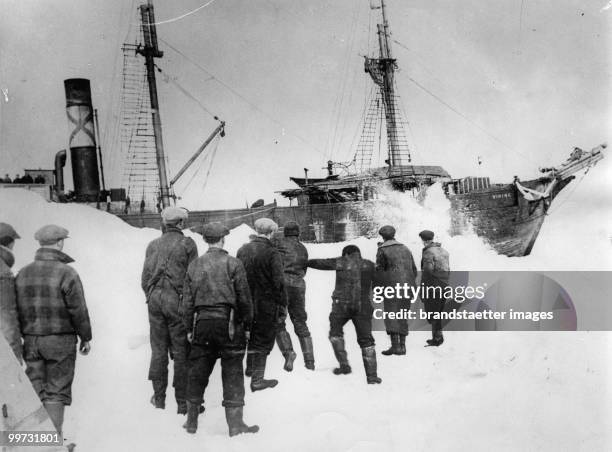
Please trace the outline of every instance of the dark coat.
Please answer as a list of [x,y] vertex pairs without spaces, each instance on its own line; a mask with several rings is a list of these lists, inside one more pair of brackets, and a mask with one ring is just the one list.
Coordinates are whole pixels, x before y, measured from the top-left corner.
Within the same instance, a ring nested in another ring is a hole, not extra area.
[[[410,285],[415,285],[417,270],[412,254],[406,246],[394,240],[388,240],[379,245],[376,257],[376,286],[396,286],[398,283],[402,285],[406,283]],[[385,301],[395,301],[392,298]],[[397,300],[401,302],[406,300]]]
[[[445,302],[444,289],[448,286],[450,274],[449,259],[449,253],[441,247],[440,243],[433,242],[426,245],[423,250],[421,263],[422,277],[422,284],[425,288],[421,297],[424,307],[427,312],[439,312],[443,311]],[[430,288],[441,288],[439,290]]]
[[426,245],[423,249],[421,263],[421,269],[423,273],[422,282],[425,284],[431,284],[444,286],[448,285],[450,275],[449,254],[446,250],[442,248],[440,243],[433,242]]
[[58,250],[47,248],[41,248],[36,253],[34,262],[21,269],[16,278],[17,298],[17,306],[22,335],[40,335],[77,334],[82,341],[89,341],[92,337],[90,321],[81,281],[76,271],[67,264],[75,261],[64,253]]
[[298,288],[305,288],[304,278],[307,270],[308,257],[308,253],[304,245],[300,242],[296,236],[276,238],[273,243],[281,254],[283,262],[284,275],[285,285]]
[[197,256],[197,248],[195,243],[191,238],[185,237],[180,229],[173,226],[167,226],[162,236],[154,240],[148,245],[141,279],[141,286],[149,302],[155,288],[160,290],[159,296],[169,296],[178,301],[182,293],[185,275],[189,265]]
[[375,267],[374,263],[355,254],[336,258],[320,259],[310,259],[307,266],[319,270],[336,270],[336,276],[335,287],[332,296],[335,306],[337,302],[341,305],[350,305],[352,308],[359,309],[361,313],[371,312],[372,285],[375,272]]
[[19,321],[16,302],[16,295],[15,278],[11,270],[14,263],[14,257],[12,252],[8,248],[0,246],[0,330],[18,358],[21,359],[22,353],[21,337]]
[[253,236],[250,242],[242,246],[237,253],[237,258],[242,261],[247,274],[247,278],[256,309],[260,302],[268,302],[286,306],[287,302],[284,293],[284,277],[282,257],[280,253],[267,238],[259,236]]
[[185,325],[188,331],[192,329],[193,315],[197,309],[200,313],[199,318],[212,319],[227,319],[231,309],[235,309],[236,320],[244,325],[249,331],[253,316],[253,306],[245,270],[240,260],[228,255],[227,251],[216,247],[211,247],[205,254],[192,262],[189,266],[185,280],[183,292],[183,317]]

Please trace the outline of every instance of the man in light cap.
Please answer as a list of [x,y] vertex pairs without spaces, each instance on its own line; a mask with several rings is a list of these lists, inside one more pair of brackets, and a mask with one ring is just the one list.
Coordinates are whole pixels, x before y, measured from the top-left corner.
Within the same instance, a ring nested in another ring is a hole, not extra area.
[[224,237],[229,234],[229,230],[221,223],[216,222],[203,225],[202,235],[209,247],[207,252],[190,264],[186,275],[183,293],[183,319],[185,327],[190,333],[191,347],[188,358],[189,363],[187,393],[188,415],[185,427],[189,433],[195,433],[197,429],[197,420],[200,406],[203,402],[203,395],[217,359],[221,358],[223,393],[223,403],[230,436],[245,433],[254,433],[259,430],[259,426],[248,426],[243,422],[244,391],[244,379],[242,363],[245,354],[247,337],[251,328],[253,309],[246,273],[241,261],[229,255],[223,248],[225,241]]
[[[424,289],[421,298],[427,312],[442,312],[444,308],[445,299],[443,294],[449,283],[450,271],[448,252],[442,248],[440,243],[433,241],[434,237],[434,232],[427,230],[423,230],[419,234],[424,246],[422,253],[421,265],[422,277],[421,283]],[[428,320],[432,328],[432,338],[426,341],[429,346],[440,346],[444,341],[442,330],[442,322],[439,318],[432,320]]]
[[22,363],[22,348],[20,328],[17,311],[16,300],[15,278],[11,270],[15,260],[12,250],[16,239],[20,239],[20,237],[12,226],[6,223],[0,223],[0,329],[5,338],[15,354],[18,360]]
[[244,265],[254,304],[254,319],[247,357],[247,375],[252,375],[251,386],[251,391],[256,391],[274,387],[278,384],[278,380],[272,379],[268,380],[264,379],[267,356],[273,348],[276,336],[286,308],[286,297],[284,293],[284,281],[282,257],[270,240],[279,227],[275,222],[267,218],[262,218],[255,221],[256,236],[252,236],[251,241],[240,248],[237,255]]
[[157,408],[164,409],[167,389],[169,356],[174,360],[174,374],[173,383],[178,414],[187,414],[186,394],[187,374],[186,356],[187,352],[187,331],[184,326],[179,310],[185,276],[188,266],[197,256],[197,248],[195,242],[183,234],[188,216],[186,210],[176,207],[166,207],[161,214],[163,229],[162,236],[149,243],[142,272],[141,285],[147,299],[150,328],[150,340],[152,352],[148,378],[152,381],[154,393],[150,402]]
[[[406,284],[414,287],[416,279],[417,271],[412,254],[406,246],[395,240],[395,228],[389,224],[380,228],[379,233],[384,240],[378,247],[376,259],[376,286],[391,287],[395,288],[398,284],[402,286]],[[405,340],[408,330],[408,319],[391,319],[385,316],[384,322],[387,333],[391,340],[391,348],[382,351],[382,355],[406,355]],[[393,297],[384,299],[384,312],[400,312],[404,309],[411,309],[410,300],[403,298]]]
[[[306,323],[307,315],[305,308],[305,292],[306,288],[304,278],[307,269],[308,259],[308,253],[305,247],[299,240],[300,229],[298,224],[293,221],[288,221],[283,228],[283,237],[273,239],[274,244],[280,252],[283,260],[284,274],[284,284],[288,306],[288,313],[294,326],[294,331],[298,337],[304,358],[305,367],[310,370],[314,370],[314,358],[311,334]],[[294,352],[290,334],[286,329],[286,316],[282,320],[276,339],[278,345],[285,359],[284,370],[292,371],[296,353]]]
[[89,354],[92,335],[90,321],[81,281],[76,271],[68,264],[75,261],[62,251],[65,239],[69,237],[68,232],[65,228],[54,225],[47,225],[38,230],[34,236],[41,246],[36,253],[34,262],[21,269],[16,278],[17,302],[21,331],[24,342],[24,360],[26,364],[26,372],[57,430],[61,435],[63,423],[65,406],[70,405],[72,400],[71,388],[75,370],[77,335],[80,339],[79,350],[82,355]]

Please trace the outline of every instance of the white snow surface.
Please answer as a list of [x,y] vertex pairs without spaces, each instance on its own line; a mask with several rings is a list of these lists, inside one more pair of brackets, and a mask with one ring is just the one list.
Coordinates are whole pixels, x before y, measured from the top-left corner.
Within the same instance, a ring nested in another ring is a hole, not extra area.
[[[308,271],[307,278],[307,306],[316,359],[316,372],[304,370],[297,338],[288,324],[298,356],[293,373],[283,372],[281,355],[276,347],[269,358],[266,376],[281,381],[275,389],[246,394],[245,422],[261,426],[259,434],[228,438],[223,407],[219,363],[214,371],[205,395],[206,412],[201,416],[197,435],[189,435],[181,428],[185,417],[178,416],[170,387],[166,411],[154,409],[148,402],[152,392],[147,376],[149,357],[147,309],[139,283],[146,244],[160,234],[157,230],[133,228],[115,217],[85,206],[46,203],[34,193],[18,190],[0,190],[0,221],[12,223],[23,238],[16,243],[16,270],[31,261],[37,246],[32,234],[42,225],[55,222],[71,231],[64,251],[75,259],[74,265],[83,280],[93,328],[92,352],[87,357],[78,356],[72,406],[66,412],[65,434],[82,451],[312,451],[348,451],[545,450],[612,450],[611,334],[596,332],[446,332],[446,343],[440,348],[423,348],[428,332],[412,332],[408,338],[406,357],[377,356],[382,385],[367,385],[354,330],[350,323],[344,328],[352,375],[334,376],[331,371],[336,364],[327,336],[334,272]],[[517,259],[497,255],[473,235],[450,238],[444,231],[448,224],[448,206],[440,191],[432,190],[424,208],[395,193],[380,216],[398,226],[398,238],[408,244],[419,262],[421,247],[416,234],[423,228],[433,229],[451,254],[453,269],[612,270],[612,218],[609,161],[600,172],[593,170],[570,195],[556,200],[531,256]],[[228,235],[227,248],[233,255],[253,231],[244,224]],[[344,244],[307,245],[311,257],[337,256]],[[351,242],[361,246],[364,257],[374,259],[377,239],[362,238]],[[387,346],[387,336],[375,331],[378,352]],[[201,254],[206,248],[200,236],[193,235]],[[596,207],[590,202],[596,193]]]

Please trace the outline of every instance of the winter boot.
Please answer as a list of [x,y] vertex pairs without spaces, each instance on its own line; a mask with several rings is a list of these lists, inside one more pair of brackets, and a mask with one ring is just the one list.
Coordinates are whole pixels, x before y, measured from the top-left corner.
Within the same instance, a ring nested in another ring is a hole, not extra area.
[[250,377],[252,377],[253,373],[253,361],[254,353],[251,351],[247,351],[246,363],[245,372],[245,376]]
[[244,433],[255,433],[259,431],[259,426],[257,425],[249,426],[244,423],[243,418],[243,407],[242,406],[238,407],[225,407],[225,411],[227,423],[229,428],[229,436],[232,437]]
[[165,405],[166,391],[167,383],[161,380],[153,380],[152,382],[154,393],[150,401],[153,406],[160,409],[165,409]]
[[434,327],[432,324],[432,339],[430,339],[426,341],[429,346],[440,346],[444,341],[443,334],[441,329],[434,329]]
[[377,365],[375,348],[376,347],[372,346],[362,348],[362,356],[366,375],[368,384],[379,384],[383,381],[377,375]]
[[313,345],[311,336],[306,337],[299,337],[300,344],[302,351],[304,359],[305,367],[310,370],[315,370],[314,361]]
[[334,351],[335,356],[339,363],[339,367],[332,370],[335,375],[349,374],[352,370],[348,362],[347,354],[345,348],[345,343],[343,337],[333,336],[329,338]]
[[201,405],[186,401],[187,415],[187,419],[183,427],[188,433],[192,434],[196,433],[198,425],[198,416],[202,407]]
[[250,385],[251,391],[253,392],[266,389],[275,387],[278,383],[278,380],[272,379],[268,380],[264,379],[265,369],[267,357],[266,353],[256,353],[253,357],[253,366],[252,377]]
[[283,367],[285,371],[290,372],[293,370],[293,364],[297,356],[293,349],[291,338],[288,332],[284,329],[279,331],[276,337],[276,341],[278,346],[282,353],[285,359],[284,367]]
[[47,411],[48,415],[54,426],[59,435],[62,435],[63,424],[64,418],[64,413],[65,407],[62,402],[54,401],[43,402],[44,406]]
[[405,355],[406,353],[406,348],[405,343],[406,339],[406,335],[400,334],[399,337],[399,353],[396,354],[401,355]]
[[[389,349],[382,351],[382,354],[386,356],[395,355],[402,355],[401,351],[400,334],[394,333],[389,334],[391,341],[391,346]],[[405,349],[404,351],[403,355],[404,353],[405,355]],[[405,340],[405,335],[404,338]]]

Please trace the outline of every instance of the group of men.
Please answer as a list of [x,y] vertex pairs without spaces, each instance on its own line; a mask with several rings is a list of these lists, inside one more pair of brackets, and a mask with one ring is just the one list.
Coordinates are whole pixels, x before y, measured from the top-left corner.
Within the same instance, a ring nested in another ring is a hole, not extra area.
[[62,434],[65,407],[72,403],[71,389],[74,375],[78,337],[80,341],[78,348],[82,355],[89,354],[92,334],[90,321],[82,284],[78,274],[69,264],[74,260],[63,252],[64,242],[70,235],[67,229],[54,225],[45,225],[33,235],[40,245],[33,262],[22,268],[15,278],[11,269],[15,261],[12,249],[20,236],[12,226],[6,223],[0,223],[0,326],[3,334],[20,363],[25,362],[27,375],[45,408],[58,433]]
[[[147,246],[141,282],[147,300],[152,352],[149,373],[153,388],[152,404],[157,408],[165,408],[169,359],[174,360],[173,386],[179,414],[188,415],[184,427],[190,434],[197,431],[199,414],[203,412],[204,393],[217,359],[221,360],[224,407],[230,435],[258,432],[259,426],[248,426],[243,420],[244,376],[251,377],[250,388],[253,392],[275,387],[279,381],[265,378],[266,358],[277,343],[284,357],[284,370],[292,371],[297,355],[286,327],[286,318],[290,318],[299,341],[306,369],[315,370],[313,345],[305,305],[305,277],[307,268],[335,271],[336,276],[331,305],[329,338],[339,366],[332,371],[336,376],[351,373],[342,329],[349,320],[354,324],[368,384],[378,384],[375,344],[372,334],[372,290],[374,286],[393,286],[399,283],[416,284],[417,270],[411,251],[395,239],[395,228],[385,225],[378,231],[384,241],[379,244],[375,263],[364,258],[356,245],[345,246],[340,256],[322,259],[309,259],[308,252],[299,239],[299,225],[289,221],[279,235],[277,223],[266,217],[254,222],[256,234],[238,250],[236,258],[223,249],[229,230],[221,223],[205,223],[200,232],[209,248],[199,257],[195,241],[183,234],[189,216],[184,209],[169,207],[162,211],[163,234]],[[40,244],[33,262],[20,270],[15,278],[11,270],[14,263],[13,247],[20,236],[10,224],[0,223],[0,328],[19,361],[25,362],[27,374],[56,428],[61,434],[65,406],[70,405],[77,347],[83,356],[90,352],[91,326],[80,277],[69,264],[74,260],[62,251],[69,232],[60,226],[48,225],[39,229],[34,237]],[[424,246],[421,263],[422,285],[447,287],[449,275],[448,253],[436,242],[432,231],[421,231]],[[406,355],[405,340],[408,330],[408,319],[385,318],[385,326],[392,345],[382,355]],[[432,336],[427,345],[440,346],[443,341],[441,321],[432,321]],[[422,299],[427,311],[441,311],[444,307],[444,298]],[[401,311],[406,300],[385,299],[385,311]],[[246,370],[242,366],[246,354]]]
[[[163,234],[147,246],[141,283],[148,305],[152,353],[149,374],[153,389],[152,404],[157,408],[165,408],[169,358],[175,362],[173,384],[178,413],[188,415],[184,427],[190,434],[197,431],[199,414],[203,412],[204,393],[217,359],[221,360],[224,407],[230,435],[258,432],[259,426],[248,426],[243,420],[244,376],[251,377],[250,388],[253,392],[275,387],[279,381],[264,378],[267,358],[276,342],[285,358],[284,369],[291,372],[297,355],[286,327],[287,315],[291,319],[302,350],[305,368],[315,369],[314,351],[305,308],[305,275],[308,268],[336,271],[336,280],[332,300],[329,338],[339,365],[333,372],[338,375],[351,373],[343,336],[343,327],[349,320],[354,322],[368,384],[378,384],[375,344],[372,334],[372,290],[375,285],[416,284],[417,270],[412,254],[406,246],[395,240],[395,229],[391,226],[383,226],[379,232],[384,241],[379,246],[375,263],[363,258],[357,245],[345,246],[340,256],[324,259],[309,259],[307,250],[299,240],[299,225],[289,221],[279,235],[277,223],[266,217],[254,222],[256,234],[238,250],[236,257],[230,256],[224,247],[229,230],[221,223],[205,223],[200,231],[208,247],[207,252],[198,258],[195,242],[183,234],[188,218],[186,210],[170,206],[162,211]],[[424,247],[421,268],[423,272],[422,284],[444,287],[448,285],[449,271],[448,253],[436,242],[432,231],[421,231]],[[385,326],[392,343],[383,355],[406,355],[405,338],[408,333],[408,320],[385,319]],[[432,322],[432,337],[427,345],[438,346],[443,343],[441,322]],[[444,299],[423,299],[427,311],[444,309]],[[406,300],[385,300],[385,311],[400,311]],[[244,355],[247,367],[243,370]]]
[[45,184],[45,178],[41,175],[37,175],[34,179],[30,174],[26,174],[23,176],[15,175],[15,179],[11,179],[9,175],[6,173],[4,178],[0,178],[0,183],[26,184]]

